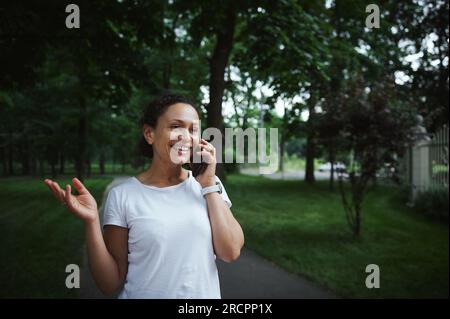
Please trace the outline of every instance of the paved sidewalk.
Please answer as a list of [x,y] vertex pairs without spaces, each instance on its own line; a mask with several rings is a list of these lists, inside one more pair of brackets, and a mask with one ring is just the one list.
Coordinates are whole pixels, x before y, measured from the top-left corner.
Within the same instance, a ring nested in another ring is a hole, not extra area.
[[335,299],[337,296],[313,283],[308,280],[292,274],[264,259],[252,251],[243,248],[240,258],[236,261],[230,264],[220,261],[217,262],[220,276],[221,290],[223,299],[241,298],[272,299]]
[[[305,180],[305,171],[301,170],[296,171],[278,172],[272,174],[268,174],[260,175],[258,168],[242,168],[239,172],[246,175],[261,176],[271,179],[294,180]],[[315,170],[314,175],[316,180],[330,180],[330,172],[322,172]],[[334,174],[336,182],[338,179],[338,174]]]

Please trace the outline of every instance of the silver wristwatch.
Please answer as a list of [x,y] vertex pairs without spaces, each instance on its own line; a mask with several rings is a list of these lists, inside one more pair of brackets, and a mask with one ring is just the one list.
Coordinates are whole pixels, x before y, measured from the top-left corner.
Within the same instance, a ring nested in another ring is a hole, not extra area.
[[203,188],[202,188],[201,192],[202,196],[204,196],[209,193],[216,192],[218,192],[220,195],[222,192],[222,187],[220,183],[218,182],[217,181],[215,185],[214,185]]

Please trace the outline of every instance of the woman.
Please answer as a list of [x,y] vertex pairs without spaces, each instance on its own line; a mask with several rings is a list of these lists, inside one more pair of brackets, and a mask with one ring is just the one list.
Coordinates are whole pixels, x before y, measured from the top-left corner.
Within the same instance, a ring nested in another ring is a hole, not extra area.
[[[103,234],[95,199],[77,178],[73,178],[73,185],[80,195],[72,195],[70,184],[63,190],[56,182],[46,179],[46,183],[56,196],[67,208],[84,222],[88,258],[92,275],[100,290],[108,296],[121,290],[118,298],[220,298],[220,289],[217,269],[215,261],[216,256],[227,262],[236,260],[244,243],[243,231],[230,210],[231,203],[222,184],[215,174],[216,164],[215,148],[205,140],[199,138],[199,115],[192,103],[182,96],[174,95],[163,95],[148,106],[141,121],[143,134],[140,145],[142,153],[153,158],[150,168],[114,187],[109,191],[103,210]],[[190,170],[183,169],[182,165],[191,161],[193,151],[203,159],[205,168],[195,178]]]

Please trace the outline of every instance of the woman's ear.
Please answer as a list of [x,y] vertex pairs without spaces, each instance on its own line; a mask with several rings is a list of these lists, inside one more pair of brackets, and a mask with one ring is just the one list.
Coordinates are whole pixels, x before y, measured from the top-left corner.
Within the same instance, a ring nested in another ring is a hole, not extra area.
[[154,141],[154,130],[150,125],[146,124],[144,124],[142,131],[143,135],[145,139],[149,145],[152,145]]

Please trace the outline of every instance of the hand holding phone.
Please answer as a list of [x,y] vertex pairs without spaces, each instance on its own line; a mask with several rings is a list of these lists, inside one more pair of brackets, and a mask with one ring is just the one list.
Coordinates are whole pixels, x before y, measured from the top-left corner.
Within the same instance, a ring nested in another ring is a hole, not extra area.
[[193,155],[191,152],[191,157],[189,165],[191,170],[194,177],[196,177],[201,174],[205,171],[208,165],[209,164],[204,162],[198,163],[193,163]]

